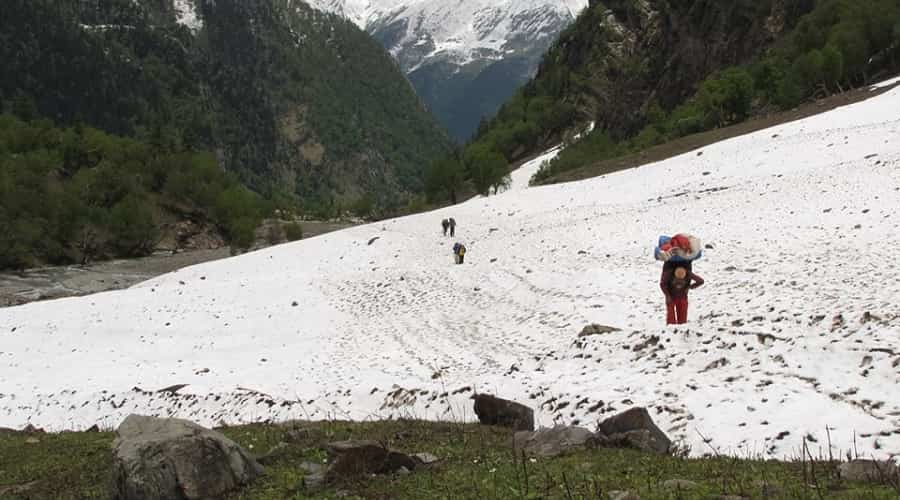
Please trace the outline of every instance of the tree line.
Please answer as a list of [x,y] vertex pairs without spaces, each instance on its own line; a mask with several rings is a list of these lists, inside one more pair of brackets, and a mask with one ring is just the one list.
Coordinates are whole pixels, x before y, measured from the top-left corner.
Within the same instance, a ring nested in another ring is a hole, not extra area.
[[161,236],[161,224],[187,218],[217,226],[235,247],[246,248],[253,243],[255,230],[264,216],[272,212],[272,205],[241,185],[234,176],[223,171],[211,153],[169,149],[165,146],[112,135],[87,126],[60,128],[47,119],[25,121],[9,113],[0,116],[0,268],[22,268],[45,263],[59,264],[82,263],[102,258],[144,256],[153,251]]

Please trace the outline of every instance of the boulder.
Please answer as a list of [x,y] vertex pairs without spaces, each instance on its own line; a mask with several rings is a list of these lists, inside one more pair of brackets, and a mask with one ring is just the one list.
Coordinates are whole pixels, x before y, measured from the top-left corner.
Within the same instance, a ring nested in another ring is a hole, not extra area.
[[180,500],[191,499],[218,498],[233,490],[248,484],[261,474],[263,469],[244,449],[220,433],[202,427],[186,420],[130,415],[118,428],[117,437],[113,443],[114,454],[112,498],[126,500],[175,499]]
[[601,442],[608,445],[623,446],[660,454],[666,454],[670,453],[672,442],[655,424],[645,408],[633,408],[609,418],[599,424],[597,433]]
[[534,414],[532,409],[524,405],[485,394],[477,394],[472,397],[474,401],[474,410],[481,424],[509,427],[519,431],[534,431]]
[[304,474],[298,489],[301,492],[311,493],[319,491],[325,487],[325,482],[326,468],[322,465],[310,462],[305,462],[300,464],[299,468]]
[[396,472],[403,468],[410,471],[415,469],[418,464],[416,460],[402,453],[390,450],[374,441],[341,441],[327,444],[327,448],[332,460],[325,475],[326,482],[332,483],[344,478],[372,474],[384,474]]
[[581,338],[589,336],[607,334],[621,331],[621,329],[604,325],[594,324],[586,325],[579,334],[578,337]]
[[900,479],[900,468],[891,460],[880,461],[864,459],[857,459],[849,462],[843,463],[839,466],[840,477],[844,480],[849,481],[882,484],[893,484]]
[[593,445],[596,439],[593,433],[584,428],[558,425],[552,428],[543,429],[533,432],[523,431],[515,433],[513,440],[515,450],[522,450],[529,454],[544,457],[555,457],[577,449]]

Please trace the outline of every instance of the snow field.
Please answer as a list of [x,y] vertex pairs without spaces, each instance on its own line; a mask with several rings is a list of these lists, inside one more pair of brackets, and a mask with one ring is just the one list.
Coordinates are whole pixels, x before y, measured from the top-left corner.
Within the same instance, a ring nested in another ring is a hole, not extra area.
[[[590,427],[604,417],[636,405],[647,406],[661,428],[699,454],[710,452],[798,457],[803,437],[825,448],[828,428],[836,455],[856,447],[862,455],[886,456],[900,452],[900,281],[895,248],[900,247],[900,90],[896,89],[865,102],[728,141],[663,162],[578,183],[521,189],[525,172],[514,175],[512,191],[443,210],[377,223],[186,269],[122,291],[0,310],[0,426],[21,427],[28,423],[51,429],[115,425],[131,412],[185,417],[204,424],[290,419],[413,417],[452,420],[473,420],[470,397],[475,389],[530,404],[541,424],[574,423]],[[691,323],[683,328],[664,327],[664,305],[651,250],[658,235],[690,231],[712,246],[694,268],[708,283],[691,294]],[[457,239],[469,247],[465,265],[452,265],[452,239],[441,237],[440,220],[452,216],[459,222]],[[581,328],[594,322],[621,328],[620,332],[578,339]]]

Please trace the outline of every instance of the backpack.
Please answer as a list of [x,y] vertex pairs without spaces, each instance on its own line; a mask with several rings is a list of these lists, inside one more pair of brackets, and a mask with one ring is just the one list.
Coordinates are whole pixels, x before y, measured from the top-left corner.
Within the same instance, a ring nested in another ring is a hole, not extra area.
[[458,253],[460,256],[464,256],[466,252],[466,247],[463,245],[461,245],[458,251]]

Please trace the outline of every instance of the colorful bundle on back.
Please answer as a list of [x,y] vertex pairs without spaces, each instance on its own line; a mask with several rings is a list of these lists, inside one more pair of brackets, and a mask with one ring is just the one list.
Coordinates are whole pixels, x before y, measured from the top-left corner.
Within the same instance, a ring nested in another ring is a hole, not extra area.
[[667,236],[660,236],[658,245],[655,249],[654,254],[656,259],[665,262],[690,262],[698,259],[702,257],[702,248],[701,241],[697,238],[691,235],[682,233],[671,237]]

